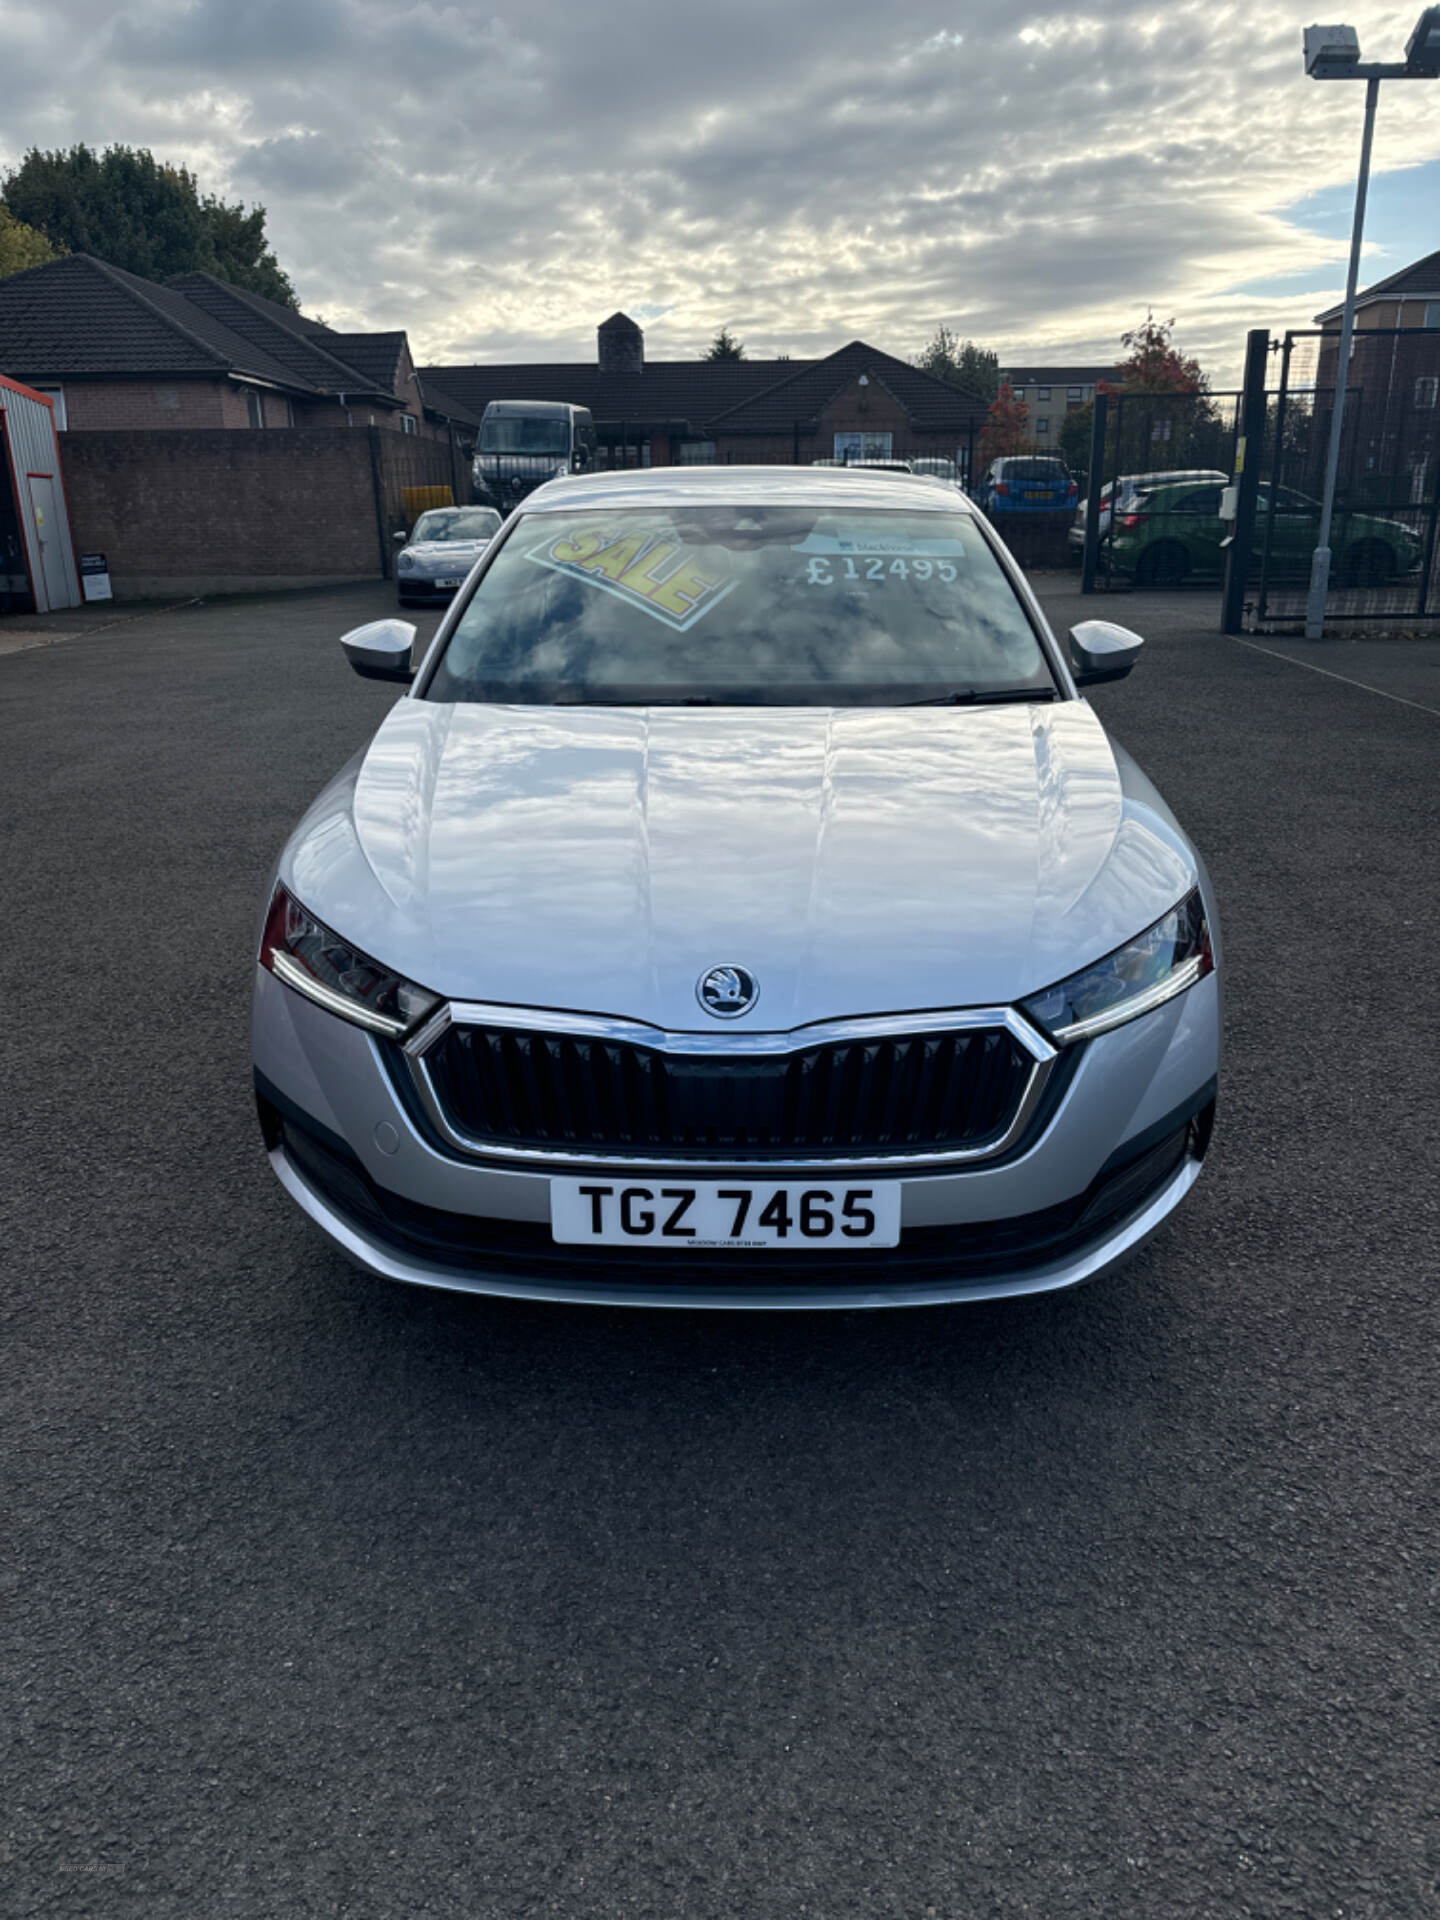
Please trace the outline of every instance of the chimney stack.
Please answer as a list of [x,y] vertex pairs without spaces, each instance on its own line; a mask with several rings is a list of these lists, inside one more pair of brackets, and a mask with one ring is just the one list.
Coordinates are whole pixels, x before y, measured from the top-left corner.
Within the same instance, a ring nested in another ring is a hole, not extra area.
[[598,365],[601,373],[640,374],[644,366],[644,337],[641,328],[623,312],[617,312],[598,327]]

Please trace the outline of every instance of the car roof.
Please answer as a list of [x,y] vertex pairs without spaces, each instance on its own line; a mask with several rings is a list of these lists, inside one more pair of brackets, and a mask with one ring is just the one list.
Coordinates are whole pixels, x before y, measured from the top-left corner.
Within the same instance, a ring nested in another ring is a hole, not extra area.
[[1165,485],[1186,484],[1202,481],[1226,480],[1228,476],[1215,469],[1187,469],[1183,470],[1163,470],[1140,474],[1129,474],[1120,476],[1120,485],[1148,485],[1156,487]]
[[713,467],[678,467],[562,477],[540,486],[521,503],[525,514],[602,508],[727,505],[910,508],[935,512],[972,512],[968,500],[929,476],[856,468],[775,467],[726,465]]
[[562,415],[586,410],[570,403],[547,400],[504,399],[489,401],[484,411],[498,415],[515,414]]
[[1168,478],[1163,484],[1148,484],[1142,489],[1147,495],[1162,495],[1173,491],[1190,492],[1198,489],[1202,491],[1214,491],[1224,484],[1225,476],[1214,473],[1199,473]]

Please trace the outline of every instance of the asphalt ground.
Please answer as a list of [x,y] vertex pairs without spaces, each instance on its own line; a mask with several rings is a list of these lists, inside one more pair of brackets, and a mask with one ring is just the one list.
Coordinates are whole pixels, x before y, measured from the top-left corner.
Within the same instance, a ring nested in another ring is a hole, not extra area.
[[1210,861],[1225,915],[1229,1046],[1216,1144],[1192,1200],[1126,1271],[1072,1294],[960,1309],[758,1318],[551,1308],[410,1291],[353,1273],[289,1204],[265,1164],[250,1102],[247,1013],[257,906],[275,850],[321,781],[362,744],[393,696],[345,671],[334,636],[392,603],[373,587],[150,614],[0,658],[0,832],[3,836],[3,1498],[0,1520],[0,1908],[9,1919],[282,1917],[843,1920],[1289,1915],[1394,1920],[1437,1913],[1437,1219],[1437,714],[1219,637],[1208,600],[1088,602],[1045,580],[1058,622],[1106,611],[1151,634],[1141,667],[1095,703],[1164,790]]

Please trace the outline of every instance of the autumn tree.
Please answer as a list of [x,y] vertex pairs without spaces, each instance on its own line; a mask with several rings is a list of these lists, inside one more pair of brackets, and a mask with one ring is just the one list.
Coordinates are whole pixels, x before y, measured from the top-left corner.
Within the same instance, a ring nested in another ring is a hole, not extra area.
[[735,338],[727,327],[723,326],[716,333],[708,350],[701,358],[708,362],[726,362],[743,361],[746,356],[744,343]]
[[295,292],[266,241],[264,207],[246,208],[200,192],[196,178],[187,169],[160,162],[147,150],[114,145],[97,154],[82,143],[66,151],[30,150],[0,185],[0,202],[14,218],[41,232],[59,251],[83,251],[143,277],[162,281],[195,269],[293,307]]
[[[1124,353],[1112,380],[1097,382],[1097,392],[1112,397],[1107,432],[1105,472],[1109,476],[1117,462],[1122,471],[1142,471],[1189,467],[1223,469],[1228,463],[1228,433],[1209,395],[1209,381],[1196,359],[1182,355],[1173,341],[1174,319],[1157,321],[1151,309],[1142,323],[1120,336]],[[1088,403],[1063,419],[1059,437],[1061,456],[1072,473],[1086,474],[1090,464],[1094,418],[1094,403]],[[1173,404],[1146,407],[1143,396],[1173,397]]]
[[1208,381],[1196,360],[1182,355],[1173,343],[1174,318],[1164,322],[1156,321],[1152,309],[1141,324],[1120,336],[1125,357],[1118,366],[1115,386],[1123,393],[1203,394],[1208,392]]
[[913,362],[916,367],[939,379],[990,400],[996,399],[999,387],[998,354],[968,339],[962,341],[942,322],[933,336]]
[[43,233],[18,219],[0,202],[0,278],[51,261],[59,256],[60,250]]
[[1033,444],[1029,423],[1029,409],[1026,403],[1016,400],[1012,386],[1007,382],[1000,386],[997,396],[990,406],[986,423],[979,437],[979,451],[982,461],[988,464],[992,459],[1030,452]]

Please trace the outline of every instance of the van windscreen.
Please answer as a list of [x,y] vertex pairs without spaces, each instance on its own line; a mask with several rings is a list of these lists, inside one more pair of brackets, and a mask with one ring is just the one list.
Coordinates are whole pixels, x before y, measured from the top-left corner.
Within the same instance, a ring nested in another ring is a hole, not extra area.
[[478,448],[483,453],[562,454],[569,449],[569,425],[565,418],[552,416],[501,415],[483,421]]

